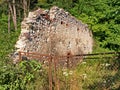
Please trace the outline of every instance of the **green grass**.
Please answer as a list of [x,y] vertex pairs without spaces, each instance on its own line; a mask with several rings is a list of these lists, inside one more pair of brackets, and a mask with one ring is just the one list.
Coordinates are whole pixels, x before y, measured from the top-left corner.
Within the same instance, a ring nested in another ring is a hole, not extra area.
[[17,38],[18,40],[19,31],[21,30],[19,30],[15,32],[11,32],[9,35],[8,33],[1,30],[0,35],[0,58],[4,57],[10,53],[14,51],[14,46],[16,42]]
[[[60,73],[58,75],[60,79],[60,84],[61,90],[119,90],[120,88],[120,69],[119,64],[115,64],[120,60],[108,59],[99,59],[95,60],[91,59],[92,60],[85,60],[81,63],[77,65],[77,67],[73,70],[72,71],[74,73],[70,74],[69,73],[71,70],[61,71],[63,70],[59,71]],[[65,75],[64,72],[68,73]]]
[[[110,65],[113,63],[109,63],[109,66],[107,66],[108,62],[103,61],[102,63],[100,60],[95,61],[93,60],[89,60],[91,61],[87,61],[86,64],[82,64],[82,63],[77,67],[76,72],[78,76],[81,75],[82,75],[82,79],[84,80],[81,80],[82,84],[82,86],[83,90],[89,90],[87,89],[92,90],[97,90],[110,89],[119,88],[116,86],[115,88],[113,84],[115,83],[115,76],[118,72],[119,71],[114,68],[117,68]],[[119,83],[120,83],[120,82],[116,82]],[[111,67],[113,68],[110,68]]]

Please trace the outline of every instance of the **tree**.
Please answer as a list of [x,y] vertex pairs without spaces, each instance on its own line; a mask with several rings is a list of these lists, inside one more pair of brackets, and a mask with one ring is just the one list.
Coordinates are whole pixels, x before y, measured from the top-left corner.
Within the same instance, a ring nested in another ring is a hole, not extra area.
[[11,14],[10,13],[10,9],[8,9],[8,33],[10,33],[10,20]]
[[12,1],[12,2],[9,0],[8,1],[8,3],[9,9],[11,13],[14,25],[15,30],[17,30],[17,23],[16,19],[17,15],[16,17],[16,11],[15,0]]

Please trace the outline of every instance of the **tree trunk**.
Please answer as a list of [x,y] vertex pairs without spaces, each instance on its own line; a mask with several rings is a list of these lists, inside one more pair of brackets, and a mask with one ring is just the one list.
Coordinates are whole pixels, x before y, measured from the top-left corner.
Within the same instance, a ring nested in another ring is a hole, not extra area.
[[11,17],[10,13],[10,9],[8,9],[8,33],[10,33],[10,17]]
[[30,7],[30,0],[28,0],[28,4],[27,7],[28,5],[27,10],[27,14],[28,14]]
[[27,1],[25,0],[23,0],[23,4],[24,14],[24,18],[28,17],[27,16]]
[[13,20],[14,24],[15,30],[17,30],[17,24],[16,15],[16,11],[15,0],[13,0],[13,13],[14,17],[13,15],[14,19],[14,22]]
[[[12,6],[10,2],[8,2],[9,8],[11,13],[11,12],[12,18],[13,19],[14,28],[15,28],[15,30],[17,30],[17,22],[16,22],[16,9],[15,6],[13,5],[13,8],[12,8]],[[13,0],[14,1],[14,0]],[[13,8],[14,8],[14,9]],[[14,10],[14,11],[13,11]]]

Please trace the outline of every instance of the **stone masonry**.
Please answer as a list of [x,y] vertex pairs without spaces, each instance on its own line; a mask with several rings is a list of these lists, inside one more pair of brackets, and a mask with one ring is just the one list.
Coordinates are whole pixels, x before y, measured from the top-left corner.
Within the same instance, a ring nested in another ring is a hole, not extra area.
[[87,25],[82,23],[82,22],[69,14],[69,13],[62,9],[57,7],[58,6],[54,6],[49,10],[44,10],[40,8],[37,10],[29,13],[28,17],[23,20],[21,24],[21,33],[17,42],[15,46],[17,50],[16,51],[16,52],[21,51],[34,52],[38,52],[42,54],[46,54],[61,55],[66,55],[69,53],[73,55],[84,54],[90,53],[92,52],[93,42],[92,34]]

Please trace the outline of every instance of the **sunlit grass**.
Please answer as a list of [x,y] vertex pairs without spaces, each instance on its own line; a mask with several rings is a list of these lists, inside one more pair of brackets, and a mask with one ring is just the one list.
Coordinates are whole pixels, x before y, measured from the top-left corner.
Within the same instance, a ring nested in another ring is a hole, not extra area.
[[[115,68],[118,66],[113,66],[113,60],[111,61],[109,61],[105,59],[100,59],[102,60],[85,60],[79,64],[78,65],[74,70],[72,70],[72,74],[69,74],[69,73],[71,70],[61,71],[61,72],[59,76],[60,80],[61,80],[60,84],[61,86],[61,90],[103,90],[107,89],[109,90],[119,88],[120,82],[120,80],[117,80],[119,76],[120,74],[117,72],[120,70]],[[118,76],[116,76],[117,74]]]

